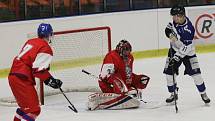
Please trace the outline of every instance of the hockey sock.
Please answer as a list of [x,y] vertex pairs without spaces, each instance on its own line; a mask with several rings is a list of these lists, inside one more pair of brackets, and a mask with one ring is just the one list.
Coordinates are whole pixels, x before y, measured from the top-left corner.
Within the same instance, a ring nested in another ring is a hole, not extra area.
[[194,81],[196,86],[200,94],[206,93],[205,92],[206,89],[203,79],[199,73],[198,75],[195,75],[191,77],[195,80]]
[[176,84],[175,84],[171,86],[168,86],[168,90],[170,93],[174,92],[176,88]]
[[16,115],[14,117],[14,121],[21,121],[22,117],[22,113],[21,115],[19,107],[16,111]]
[[[16,117],[14,118],[14,121],[21,121],[20,119],[23,119],[27,121],[35,121],[35,118],[33,116],[31,117],[29,114],[31,114],[31,113],[27,114],[24,112],[19,108],[16,110],[16,113],[17,113]],[[40,112],[40,111],[39,111]],[[35,117],[36,117],[36,116]],[[19,119],[19,120],[18,119]]]
[[25,114],[24,116],[23,114],[23,119],[27,121],[35,121],[35,119],[34,118],[29,116],[30,115]]
[[[176,81],[174,85],[173,79],[173,75],[166,75],[167,83],[168,90],[170,93],[174,92],[177,86]],[[176,78],[176,75],[175,76]]]
[[206,88],[204,83],[200,84],[202,85],[196,85],[197,88],[200,93],[201,94],[205,93]]

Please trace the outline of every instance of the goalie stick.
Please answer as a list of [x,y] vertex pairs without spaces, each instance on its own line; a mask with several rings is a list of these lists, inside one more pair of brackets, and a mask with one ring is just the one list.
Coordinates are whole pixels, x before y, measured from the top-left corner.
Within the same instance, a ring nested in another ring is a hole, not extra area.
[[63,88],[59,88],[61,92],[69,103],[70,105],[71,106],[67,106],[76,113],[78,113],[77,109],[75,107],[70,101],[67,97],[63,90],[61,89]]

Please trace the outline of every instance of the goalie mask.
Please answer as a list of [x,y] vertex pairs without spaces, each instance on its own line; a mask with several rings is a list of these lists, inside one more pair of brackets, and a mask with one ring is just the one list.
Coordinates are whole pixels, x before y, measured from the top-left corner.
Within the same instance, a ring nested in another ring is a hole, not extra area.
[[116,51],[118,52],[121,57],[127,57],[130,53],[132,50],[132,48],[130,44],[127,40],[121,40],[116,47]]

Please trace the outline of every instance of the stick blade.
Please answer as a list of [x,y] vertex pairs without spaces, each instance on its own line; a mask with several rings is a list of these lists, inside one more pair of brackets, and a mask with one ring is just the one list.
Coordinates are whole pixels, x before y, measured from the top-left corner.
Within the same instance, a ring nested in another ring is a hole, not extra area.
[[78,113],[77,109],[70,106],[67,106],[76,113]]

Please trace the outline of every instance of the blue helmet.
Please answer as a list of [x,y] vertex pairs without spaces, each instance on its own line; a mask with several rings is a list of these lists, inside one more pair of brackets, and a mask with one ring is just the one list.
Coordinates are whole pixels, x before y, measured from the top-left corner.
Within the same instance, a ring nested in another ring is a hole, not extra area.
[[46,23],[41,23],[38,28],[37,33],[39,38],[42,38],[51,36],[53,34],[53,30],[51,25]]

